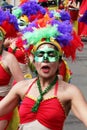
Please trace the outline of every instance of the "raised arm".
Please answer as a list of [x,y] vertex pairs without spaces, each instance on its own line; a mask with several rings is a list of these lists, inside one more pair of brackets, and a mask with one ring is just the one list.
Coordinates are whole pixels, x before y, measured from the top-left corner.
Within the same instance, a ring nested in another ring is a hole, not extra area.
[[8,51],[9,54],[7,58],[8,66],[9,69],[15,80],[18,82],[24,79],[24,76],[20,67],[17,60],[13,54],[10,54]]
[[71,93],[72,97],[72,103],[71,101],[72,105],[72,108],[71,108],[76,117],[84,123],[87,128],[87,103],[82,93],[78,88],[74,87],[74,90],[72,90],[72,95]]

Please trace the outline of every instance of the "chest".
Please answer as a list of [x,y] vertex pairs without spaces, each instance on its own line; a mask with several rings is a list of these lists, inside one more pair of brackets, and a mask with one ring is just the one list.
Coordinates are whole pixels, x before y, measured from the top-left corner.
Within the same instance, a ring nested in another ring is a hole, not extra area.
[[36,102],[36,100],[31,97],[27,97],[27,95],[22,102],[19,110],[20,117],[22,120],[22,122],[24,122],[24,118],[26,117],[25,121],[27,119],[29,120],[27,121],[34,120],[39,120],[40,122],[42,121],[46,122],[45,121],[49,123],[51,122],[55,122],[53,123],[55,124],[59,122],[59,124],[65,120],[66,116],[65,110],[64,109],[57,97],[55,97],[43,100],[40,104],[38,108],[37,112],[32,112],[32,109],[34,105]]

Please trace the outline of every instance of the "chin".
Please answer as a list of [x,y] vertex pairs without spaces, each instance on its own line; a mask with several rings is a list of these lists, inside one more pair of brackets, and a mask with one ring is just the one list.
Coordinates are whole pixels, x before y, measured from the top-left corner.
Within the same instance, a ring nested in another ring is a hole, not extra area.
[[48,79],[54,77],[53,73],[52,75],[50,74],[42,74],[41,77],[44,78]]

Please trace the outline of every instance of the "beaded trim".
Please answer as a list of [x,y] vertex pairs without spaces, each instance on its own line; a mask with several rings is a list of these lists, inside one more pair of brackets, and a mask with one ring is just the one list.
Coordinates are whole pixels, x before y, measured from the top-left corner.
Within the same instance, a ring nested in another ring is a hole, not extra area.
[[[61,101],[57,96],[53,96],[42,100],[42,102],[43,102],[50,99],[55,98],[57,98],[64,112],[66,118],[67,114],[68,113],[66,113],[64,105]],[[35,101],[37,101],[37,98],[35,98],[32,96],[28,94],[24,96],[27,97]]]
[[[32,96],[28,94],[24,96],[32,99],[36,101],[38,99],[36,98],[35,98]],[[46,100],[53,99],[51,98],[56,98],[56,96],[53,96],[42,100],[42,102]]]
[[66,113],[64,105],[58,97],[57,98],[61,106],[62,107],[65,114],[66,117],[67,115],[67,113]]

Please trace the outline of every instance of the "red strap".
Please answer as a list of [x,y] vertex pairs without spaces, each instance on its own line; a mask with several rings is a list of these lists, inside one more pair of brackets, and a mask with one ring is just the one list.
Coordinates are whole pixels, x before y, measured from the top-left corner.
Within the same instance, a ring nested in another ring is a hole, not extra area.
[[37,78],[31,83],[31,84],[28,89],[26,93],[25,92],[25,96],[30,90],[33,84],[36,82]]
[[54,95],[57,96],[58,86],[58,80],[55,85],[55,88]]
[[[54,95],[57,96],[58,84],[58,80],[55,85],[55,88]],[[33,84],[36,82],[37,78],[31,83],[31,84],[28,89],[25,95],[29,92]]]

